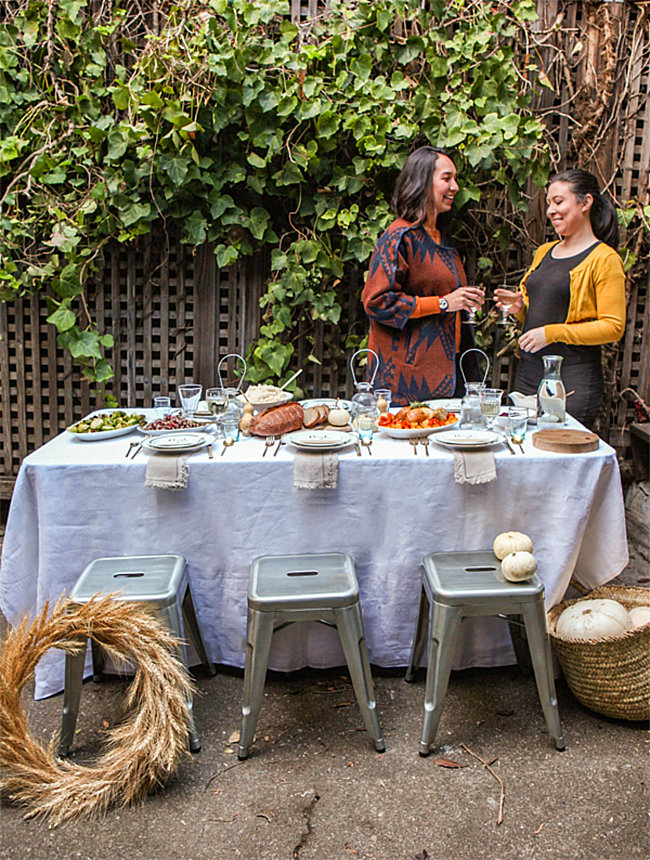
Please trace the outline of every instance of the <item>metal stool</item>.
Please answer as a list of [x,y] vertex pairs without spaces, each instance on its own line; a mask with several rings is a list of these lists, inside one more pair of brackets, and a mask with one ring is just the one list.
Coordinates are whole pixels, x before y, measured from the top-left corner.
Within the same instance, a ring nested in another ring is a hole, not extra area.
[[[182,640],[178,656],[188,667],[185,633],[186,626],[198,655],[213,676],[217,671],[209,660],[192,601],[184,556],[178,555],[104,558],[96,559],[87,566],[71,592],[70,599],[73,604],[86,604],[95,594],[119,591],[115,600],[147,603],[174,635]],[[79,708],[86,648],[74,655],[66,654],[64,696],[59,755],[66,756],[73,739]],[[94,681],[100,681],[104,666],[104,654],[95,641],[91,640]],[[191,697],[188,703],[191,721],[188,737],[190,751],[200,751],[200,742],[194,723]]]
[[502,577],[499,563],[491,551],[435,553],[425,557],[421,591],[416,628],[406,680],[412,681],[421,661],[428,634],[428,665],[426,679],[423,726],[419,748],[420,755],[427,756],[437,732],[462,619],[468,616],[523,616],[538,692],[549,732],[558,750],[565,749],[557,703],[546,617],[543,585],[537,575],[525,582],[511,584]]
[[385,750],[378,719],[361,615],[358,585],[352,560],[344,553],[322,553],[324,554],[272,556],[258,558],[252,563],[248,597],[247,650],[245,667],[241,730],[238,754],[240,760],[246,759],[254,736],[261,704],[273,631],[294,622],[315,620],[337,628],[360,710],[368,732],[379,752]]

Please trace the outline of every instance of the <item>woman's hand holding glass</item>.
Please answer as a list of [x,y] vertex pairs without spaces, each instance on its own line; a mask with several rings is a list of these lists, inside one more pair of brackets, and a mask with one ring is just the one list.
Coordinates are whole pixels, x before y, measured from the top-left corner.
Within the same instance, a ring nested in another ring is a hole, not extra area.
[[484,291],[481,287],[475,286],[465,286],[456,289],[444,296],[448,303],[448,312],[455,312],[463,310],[468,311],[470,318],[469,322],[474,322],[474,313],[483,305],[485,298]]
[[495,297],[496,303],[502,314],[502,319],[499,321],[504,324],[507,322],[508,314],[517,315],[523,308],[523,297],[519,291],[506,288],[497,288],[495,291]]

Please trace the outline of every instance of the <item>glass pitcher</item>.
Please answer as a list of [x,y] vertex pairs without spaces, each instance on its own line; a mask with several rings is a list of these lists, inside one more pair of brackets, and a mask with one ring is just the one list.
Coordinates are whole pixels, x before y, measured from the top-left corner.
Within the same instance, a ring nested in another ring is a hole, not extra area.
[[[379,366],[379,359],[376,353],[370,349],[363,349],[355,352],[350,360],[350,367],[356,392],[351,399],[353,419],[357,419],[357,424],[360,415],[364,415],[371,416],[373,424],[378,413],[377,404],[377,398],[373,391],[373,385]],[[364,353],[368,353],[375,357],[375,368],[369,381],[358,381],[355,374],[354,363],[355,358]]]
[[[461,412],[459,422],[459,429],[486,429],[487,422],[481,410],[481,394],[486,385],[490,362],[488,357],[481,349],[473,348],[462,353],[459,362],[459,367],[462,374],[466,392],[461,401]],[[473,382],[466,379],[463,363],[463,359],[471,352],[476,352],[484,357],[486,364],[482,382]]]
[[547,355],[542,357],[544,365],[543,376],[540,382],[537,393],[538,407],[537,425],[539,429],[559,428],[564,426],[566,414],[566,391],[561,376],[561,365],[564,357],[556,355]]

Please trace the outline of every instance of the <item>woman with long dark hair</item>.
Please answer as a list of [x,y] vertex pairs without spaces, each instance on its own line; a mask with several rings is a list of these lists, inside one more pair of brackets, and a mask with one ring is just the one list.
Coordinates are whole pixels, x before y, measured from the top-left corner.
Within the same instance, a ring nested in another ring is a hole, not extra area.
[[448,228],[454,197],[458,190],[456,169],[450,156],[442,149],[426,146],[415,150],[407,159],[396,183],[392,204],[397,218],[379,239],[371,260],[368,277],[362,295],[363,304],[370,321],[369,346],[379,355],[379,367],[375,385],[391,390],[393,403],[397,405],[433,398],[459,396],[462,392],[457,370],[457,358],[463,338],[471,346],[471,333],[468,327],[461,327],[461,312],[481,307],[484,296],[479,289],[467,286],[466,277],[459,255],[449,242]]
[[512,300],[510,311],[525,323],[519,340],[520,358],[515,384],[516,389],[525,394],[534,394],[543,375],[543,355],[554,354],[563,356],[562,376],[566,389],[573,392],[567,402],[567,411],[588,427],[593,426],[601,407],[603,388],[600,345],[617,341],[623,336],[625,325],[625,279],[622,261],[616,250],[618,243],[618,227],[615,207],[600,192],[597,178],[585,170],[569,169],[555,175],[550,182],[547,197],[547,214],[560,239],[538,247],[531,266],[524,276],[517,294],[501,289],[495,291],[497,298]]

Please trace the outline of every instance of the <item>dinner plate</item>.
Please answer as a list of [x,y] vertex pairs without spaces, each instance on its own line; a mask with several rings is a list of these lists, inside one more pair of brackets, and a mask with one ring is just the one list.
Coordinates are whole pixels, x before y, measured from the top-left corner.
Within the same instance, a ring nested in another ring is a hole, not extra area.
[[138,431],[148,437],[161,437],[180,433],[187,434],[208,432],[212,432],[216,429],[215,422],[209,424],[206,422],[200,422],[200,426],[187,428],[178,428],[154,430],[148,430],[141,426],[138,426]]
[[445,430],[436,434],[432,438],[433,441],[446,447],[455,448],[467,448],[486,447],[503,441],[503,436],[495,432],[487,430]]
[[130,433],[136,429],[139,425],[135,424],[129,426],[110,430],[80,433],[75,433],[66,429],[67,436],[86,442],[106,440],[116,437],[125,435]]
[[350,400],[331,398],[312,398],[299,401],[303,408],[310,408],[322,405],[327,405],[330,409],[337,408],[341,408],[351,413],[352,408],[352,404]]
[[170,434],[159,437],[151,438],[147,438],[143,443],[144,447],[158,453],[168,453],[189,452],[197,450],[208,445],[214,444],[214,436],[203,433],[189,432],[178,432],[175,434]]
[[333,430],[320,430],[316,431],[308,430],[302,430],[290,434],[286,437],[286,441],[299,448],[311,450],[328,450],[345,447],[355,441],[354,437],[348,432]]
[[460,413],[461,407],[461,398],[448,398],[446,399],[435,399],[424,401],[427,406],[432,409],[443,409],[448,412]]
[[388,436],[395,439],[403,439],[420,438],[452,429],[458,425],[458,421],[438,427],[426,428],[395,428],[378,425],[379,431]]

